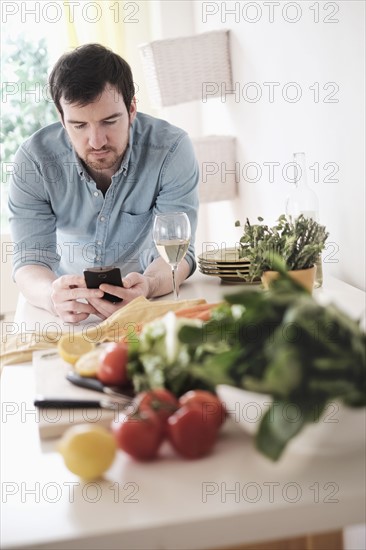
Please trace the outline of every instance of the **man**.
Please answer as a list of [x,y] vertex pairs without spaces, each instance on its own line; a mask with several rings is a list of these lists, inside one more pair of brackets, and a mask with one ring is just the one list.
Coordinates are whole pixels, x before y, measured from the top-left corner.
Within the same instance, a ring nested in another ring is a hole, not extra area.
[[[105,318],[138,296],[155,297],[172,291],[171,269],[159,256],[152,240],[153,214],[172,211],[185,211],[189,217],[193,236],[186,257],[179,265],[178,284],[195,270],[194,238],[197,222],[198,198],[197,194],[198,168],[189,137],[184,131],[161,120],[137,112],[131,68],[122,58],[98,44],[88,44],[62,56],[56,64],[50,76],[50,90],[61,121],[38,131],[19,148],[15,158],[15,168],[11,178],[9,195],[10,227],[16,250],[14,256],[14,278],[24,296],[33,304],[60,316],[65,322],[80,322],[92,314]],[[124,288],[104,284],[93,290],[87,288],[82,274],[84,268],[115,265],[121,268]],[[103,299],[105,291],[124,301],[116,304]]]

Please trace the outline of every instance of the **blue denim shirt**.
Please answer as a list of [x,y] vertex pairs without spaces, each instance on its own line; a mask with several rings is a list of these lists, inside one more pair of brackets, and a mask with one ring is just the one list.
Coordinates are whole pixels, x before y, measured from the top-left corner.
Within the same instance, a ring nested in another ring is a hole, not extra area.
[[196,266],[194,251],[194,237],[197,223],[199,170],[191,142],[186,132],[164,121],[139,112],[130,129],[129,144],[119,169],[112,178],[112,182],[105,195],[100,191],[81,163],[61,123],[54,123],[38,131],[19,148],[15,157],[9,193],[10,227],[15,248],[13,262],[13,275],[20,266],[34,264],[46,266],[58,274],[82,274],[84,268],[107,265],[119,265],[123,276],[132,271],[142,272],[159,255],[152,240],[152,226],[154,214],[171,211],[185,211],[189,217],[192,229],[192,239],[186,257],[193,273]]

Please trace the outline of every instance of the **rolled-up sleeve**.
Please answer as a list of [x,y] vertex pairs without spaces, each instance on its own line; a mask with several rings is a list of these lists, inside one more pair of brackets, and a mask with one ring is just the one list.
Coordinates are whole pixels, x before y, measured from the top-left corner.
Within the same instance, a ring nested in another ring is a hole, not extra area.
[[18,269],[23,266],[32,264],[41,265],[55,270],[61,260],[57,250],[56,235],[56,219],[46,192],[45,184],[40,166],[31,156],[23,145],[17,152],[14,161],[10,178],[8,209],[9,213],[10,230],[13,242],[13,277]]

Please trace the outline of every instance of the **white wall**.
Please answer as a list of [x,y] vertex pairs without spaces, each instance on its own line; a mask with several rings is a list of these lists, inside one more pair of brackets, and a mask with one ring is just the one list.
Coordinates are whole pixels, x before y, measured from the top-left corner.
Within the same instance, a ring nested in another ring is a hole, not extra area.
[[[149,2],[150,27],[151,40],[158,40],[169,39],[181,36],[192,36],[195,32],[194,2],[183,0],[153,0]],[[202,130],[201,125],[201,106],[199,102],[190,102],[183,104],[157,109],[151,109],[146,103],[146,106],[151,114],[161,117],[180,127],[185,129],[192,137],[201,135]],[[149,83],[144,80],[144,86],[148,87]]]
[[[285,200],[292,187],[283,174],[295,151],[304,151],[307,156],[309,182],[318,195],[320,203],[320,218],[330,232],[327,248],[323,257],[325,274],[331,274],[365,290],[365,55],[365,3],[349,0],[334,2],[240,2],[236,1],[152,2],[159,25],[155,25],[153,39],[169,38],[220,29],[230,29],[233,78],[237,94],[222,93],[221,97],[203,102],[193,102],[163,110],[157,114],[185,128],[191,135],[228,134],[237,137],[237,159],[240,171],[238,200],[201,205],[197,242],[197,250],[207,242],[234,244],[240,238],[241,230],[234,227],[235,220],[255,219],[259,214],[272,223],[284,210]],[[268,163],[277,163],[272,181]],[[258,101],[253,101],[257,93]]]
[[[306,151],[309,182],[319,197],[321,222],[325,224],[330,233],[324,257],[324,273],[336,276],[365,290],[365,49],[365,3],[347,0],[335,2],[302,2],[174,1],[151,2],[155,16],[152,39],[169,38],[220,29],[230,29],[233,78],[237,94],[222,94],[221,98],[200,102],[193,102],[162,110],[155,114],[185,128],[191,135],[228,134],[237,137],[237,159],[240,171],[238,200],[201,205],[197,241],[197,252],[207,241],[232,245],[240,239],[241,229],[233,227],[235,220],[255,219],[259,214],[271,223],[283,212],[286,198],[292,187],[282,174],[295,151]],[[272,181],[268,163],[277,163]],[[257,93],[259,101],[252,101]],[[293,101],[297,93],[300,100]]]
[[[273,22],[269,22],[269,8],[262,2],[208,2],[194,1],[195,33],[218,29],[231,29],[231,39],[233,79],[241,95],[228,95],[202,103],[202,133],[229,134],[237,136],[237,152],[241,170],[238,199],[232,204],[219,203],[206,206],[200,212],[205,221],[204,236],[207,240],[235,242],[239,232],[232,227],[237,216],[243,221],[247,215],[254,220],[259,214],[271,221],[284,211],[284,201],[292,186],[282,176],[281,169],[291,160],[293,151],[306,151],[309,167],[319,163],[320,173],[319,182],[314,182],[314,172],[309,170],[309,181],[319,197],[321,220],[330,231],[329,246],[324,256],[324,271],[340,278],[360,288],[365,288],[365,138],[364,130],[365,112],[365,64],[364,35],[365,3],[356,1],[343,1],[335,3],[281,2],[274,11]],[[254,182],[256,172],[252,169],[245,178],[247,163],[255,163],[263,170],[259,181]],[[262,98],[256,102],[250,102],[255,88],[244,88],[250,82],[256,83],[256,89],[262,92]],[[269,169],[264,162],[279,162],[273,183],[269,179]],[[295,82],[302,95],[298,102],[287,101],[295,97],[296,87],[288,87],[286,101],[286,87],[289,82]],[[275,87],[273,101],[269,101],[269,88],[266,82],[280,83]],[[310,87],[319,82],[319,100]],[[333,165],[339,170],[332,178],[340,181],[327,181],[331,175]],[[319,23],[314,21],[317,15],[310,6],[319,6]],[[294,19],[300,15],[298,22],[290,23],[286,19]],[[325,18],[339,21],[334,23],[325,23]],[[291,4],[292,8],[282,13],[283,8]],[[326,162],[335,164],[324,169]],[[237,11],[229,15],[228,9]],[[251,9],[245,10],[250,3]]]

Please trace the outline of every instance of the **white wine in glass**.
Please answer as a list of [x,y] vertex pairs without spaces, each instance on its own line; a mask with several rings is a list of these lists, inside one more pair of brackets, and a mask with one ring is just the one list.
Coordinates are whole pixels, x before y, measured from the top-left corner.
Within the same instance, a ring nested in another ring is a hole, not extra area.
[[186,213],[182,212],[171,212],[169,213],[159,214],[155,216],[153,228],[153,238],[158,251],[160,255],[171,267],[172,271],[174,298],[178,300],[178,295],[179,291],[176,279],[176,272],[179,264],[185,256],[189,245],[191,234],[191,229],[189,219]]

